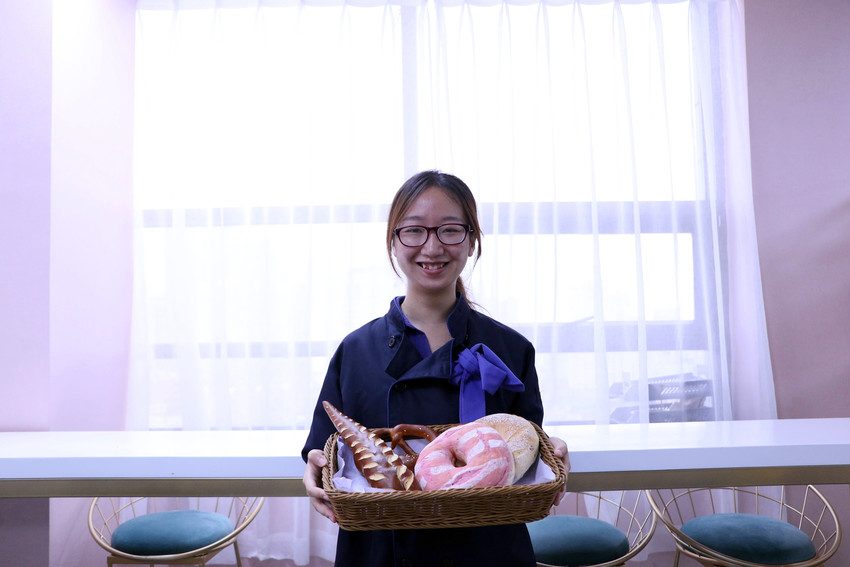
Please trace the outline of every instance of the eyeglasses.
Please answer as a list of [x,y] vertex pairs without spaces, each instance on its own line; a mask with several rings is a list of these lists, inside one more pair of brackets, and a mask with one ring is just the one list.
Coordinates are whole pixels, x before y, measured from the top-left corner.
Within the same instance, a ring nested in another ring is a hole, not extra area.
[[473,230],[470,226],[461,224],[450,223],[434,227],[418,226],[408,226],[395,229],[394,232],[403,246],[414,247],[421,246],[426,243],[431,232],[435,232],[439,241],[445,245],[454,245],[461,244]]

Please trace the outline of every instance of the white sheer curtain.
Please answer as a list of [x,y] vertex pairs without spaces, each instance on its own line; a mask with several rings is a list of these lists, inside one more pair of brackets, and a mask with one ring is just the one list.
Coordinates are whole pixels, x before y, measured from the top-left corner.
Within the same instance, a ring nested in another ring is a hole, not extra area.
[[[483,258],[466,276],[473,298],[490,314],[523,332],[534,342],[548,422],[665,421],[775,416],[750,195],[742,7],[737,1],[509,2],[170,2],[140,1],[137,30],[135,155],[136,267],[134,346],[128,428],[306,428],[331,351],[346,333],[382,313],[404,286],[390,271],[383,244],[386,207],[396,188],[414,171],[437,167],[465,178],[478,198],[484,230]],[[247,554],[307,562],[310,556],[333,558],[334,527],[308,513],[306,501],[273,501],[241,546]]]

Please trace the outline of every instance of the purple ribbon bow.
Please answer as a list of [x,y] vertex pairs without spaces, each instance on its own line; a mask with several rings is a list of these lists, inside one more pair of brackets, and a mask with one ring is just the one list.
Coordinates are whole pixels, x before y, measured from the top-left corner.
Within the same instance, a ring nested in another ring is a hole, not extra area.
[[503,388],[510,391],[519,392],[525,391],[524,385],[492,350],[481,342],[460,352],[453,368],[451,379],[451,383],[460,385],[459,411],[460,423],[468,423],[486,415],[484,391],[494,395],[498,390]]

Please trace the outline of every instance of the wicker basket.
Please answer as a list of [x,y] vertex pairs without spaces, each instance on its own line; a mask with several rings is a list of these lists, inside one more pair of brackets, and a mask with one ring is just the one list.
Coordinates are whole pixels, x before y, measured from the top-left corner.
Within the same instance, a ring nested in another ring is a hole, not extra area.
[[[324,467],[322,474],[323,487],[331,503],[340,527],[350,531],[393,529],[420,529],[469,527],[521,523],[537,520],[548,515],[555,496],[566,485],[566,473],[562,461],[556,457],[548,435],[537,425],[533,424],[540,438],[540,457],[555,473],[555,480],[537,484],[496,487],[426,491],[350,492],[335,489],[332,478],[337,469],[337,433],[332,434],[326,443],[324,451],[329,464]],[[453,425],[430,426],[439,433]]]

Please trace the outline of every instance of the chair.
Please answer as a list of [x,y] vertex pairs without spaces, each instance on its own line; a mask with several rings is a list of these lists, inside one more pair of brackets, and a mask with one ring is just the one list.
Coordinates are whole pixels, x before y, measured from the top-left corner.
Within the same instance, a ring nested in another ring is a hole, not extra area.
[[650,503],[655,513],[672,536],[676,546],[676,566],[682,553],[704,565],[727,567],[761,567],[765,565],[783,565],[797,567],[810,567],[823,564],[837,551],[841,538],[840,524],[831,505],[817,489],[810,485],[803,487],[737,487],[682,489],[655,489],[647,491]]
[[[544,567],[577,565],[599,567],[610,567],[622,565],[645,547],[655,531],[656,519],[644,491],[619,491],[615,492],[588,492],[568,493],[558,509],[558,514],[527,524],[538,566]],[[559,513],[566,508],[567,514]]]
[[144,497],[128,498],[99,498],[93,498],[88,515],[88,528],[96,543],[108,552],[107,565],[123,564],[204,565],[224,548],[233,544],[237,566],[242,567],[236,537],[253,521],[265,502],[263,497],[191,498],[156,499]]

